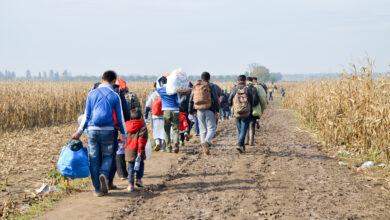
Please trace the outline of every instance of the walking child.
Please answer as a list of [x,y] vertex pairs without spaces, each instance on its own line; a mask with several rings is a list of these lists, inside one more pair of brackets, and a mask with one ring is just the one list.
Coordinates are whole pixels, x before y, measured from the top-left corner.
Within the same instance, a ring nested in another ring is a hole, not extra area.
[[[148,133],[146,125],[142,119],[142,113],[138,110],[132,110],[130,116],[130,121],[126,122],[126,128],[128,136],[128,143],[125,149],[125,158],[128,163],[129,181],[128,191],[134,191],[134,183],[139,187],[143,187],[142,178],[144,174],[144,161],[146,158],[145,152],[145,148],[148,138]],[[139,156],[141,159],[140,166],[138,171],[134,170],[136,159]],[[136,174],[136,181],[134,181],[134,177]]]

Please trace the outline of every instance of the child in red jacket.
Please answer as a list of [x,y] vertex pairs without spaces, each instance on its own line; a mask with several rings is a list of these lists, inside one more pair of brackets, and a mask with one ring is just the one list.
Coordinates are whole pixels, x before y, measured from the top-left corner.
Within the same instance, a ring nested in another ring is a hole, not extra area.
[[[140,111],[136,110],[131,110],[130,121],[126,121],[126,128],[128,136],[128,144],[125,150],[125,158],[128,162],[129,182],[128,191],[134,191],[134,176],[136,173],[136,179],[135,184],[139,187],[143,187],[142,179],[144,172],[144,161],[146,157],[145,154],[145,148],[148,138],[148,133],[146,125],[142,119],[142,115]],[[141,157],[140,167],[138,171],[134,171],[135,161],[138,155]]]
[[[180,112],[180,121],[179,123],[180,137],[182,144],[183,147],[184,145],[184,141],[186,136],[187,137],[189,134],[188,128],[189,126],[187,120],[187,114],[184,112]],[[187,140],[188,142],[188,137]]]

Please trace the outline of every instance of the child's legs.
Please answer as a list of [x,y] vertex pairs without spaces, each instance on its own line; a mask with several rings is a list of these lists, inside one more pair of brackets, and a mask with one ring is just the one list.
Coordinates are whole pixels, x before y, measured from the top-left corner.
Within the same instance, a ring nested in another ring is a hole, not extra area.
[[184,143],[185,137],[184,132],[180,132],[180,140],[183,144]]
[[134,185],[134,178],[135,172],[134,170],[135,162],[128,162],[128,164],[129,170],[128,168],[129,176],[129,184]]
[[141,160],[140,167],[138,171],[136,171],[137,179],[141,179],[143,177],[144,173],[144,162],[145,161]]

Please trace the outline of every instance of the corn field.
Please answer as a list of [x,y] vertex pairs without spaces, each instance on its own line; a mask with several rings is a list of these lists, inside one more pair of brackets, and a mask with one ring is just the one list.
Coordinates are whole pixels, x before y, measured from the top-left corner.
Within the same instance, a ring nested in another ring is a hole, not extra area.
[[343,78],[338,80],[331,80],[311,81],[300,83],[290,87],[291,91],[287,91],[287,96],[283,103],[285,107],[297,110],[303,117],[309,125],[318,130],[320,136],[327,145],[332,146],[342,146],[350,151],[362,153],[367,155],[373,159],[383,159],[388,160],[389,156],[390,130],[390,77],[373,78],[372,71],[373,68],[371,64],[366,67],[358,68],[352,64],[353,69],[352,74],[343,74]]

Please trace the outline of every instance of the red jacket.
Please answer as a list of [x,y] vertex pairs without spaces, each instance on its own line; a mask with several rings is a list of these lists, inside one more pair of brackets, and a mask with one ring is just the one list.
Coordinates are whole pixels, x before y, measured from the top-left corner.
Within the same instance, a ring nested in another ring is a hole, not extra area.
[[131,120],[126,122],[126,128],[128,135],[128,144],[125,150],[125,157],[126,161],[133,162],[135,161],[138,152],[141,152],[141,156],[144,161],[145,157],[145,148],[148,138],[148,134],[146,125],[145,125],[143,120]]
[[182,131],[186,131],[188,129],[187,114],[184,112],[180,112],[180,117],[179,130]]

